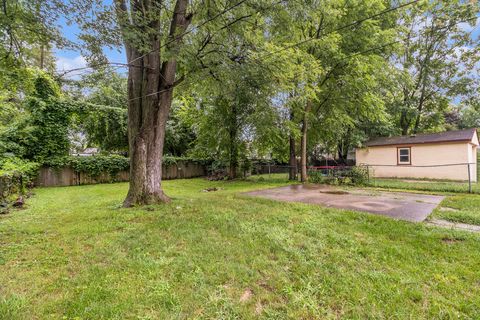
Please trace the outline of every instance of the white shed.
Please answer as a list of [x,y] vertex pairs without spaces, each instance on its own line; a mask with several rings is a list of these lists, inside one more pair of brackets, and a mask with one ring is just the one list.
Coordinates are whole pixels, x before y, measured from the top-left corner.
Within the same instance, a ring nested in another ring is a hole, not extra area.
[[476,128],[456,131],[451,131],[429,134],[422,134],[410,136],[402,136],[382,138],[378,138],[367,142],[365,147],[356,149],[356,165],[368,165],[372,170],[372,174],[377,177],[416,178],[458,180],[468,180],[470,175],[471,181],[477,181],[477,150],[479,142]]

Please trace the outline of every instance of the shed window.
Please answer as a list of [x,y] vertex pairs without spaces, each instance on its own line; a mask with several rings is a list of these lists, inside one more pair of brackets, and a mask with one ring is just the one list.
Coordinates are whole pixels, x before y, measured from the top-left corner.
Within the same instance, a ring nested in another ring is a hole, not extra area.
[[404,148],[397,148],[397,156],[398,164],[411,164],[411,149],[410,147],[406,147]]

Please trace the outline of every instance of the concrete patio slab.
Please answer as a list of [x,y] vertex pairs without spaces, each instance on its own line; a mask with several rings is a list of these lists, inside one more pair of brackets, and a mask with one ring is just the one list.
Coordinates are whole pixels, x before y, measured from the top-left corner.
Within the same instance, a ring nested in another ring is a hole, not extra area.
[[245,193],[247,195],[266,198],[275,200],[291,202],[298,202],[321,205],[325,207],[330,207],[367,212],[374,214],[382,215],[397,219],[415,222],[422,222],[431,213],[444,198],[443,196],[433,195],[398,192],[390,192],[371,190],[358,188],[352,189],[341,189],[326,185],[314,185],[306,184],[304,185],[292,185],[276,188],[249,192]]

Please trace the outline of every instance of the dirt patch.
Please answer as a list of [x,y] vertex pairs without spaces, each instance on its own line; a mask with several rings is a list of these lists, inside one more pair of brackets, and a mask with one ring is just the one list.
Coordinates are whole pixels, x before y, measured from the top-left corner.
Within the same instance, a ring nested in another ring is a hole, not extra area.
[[258,300],[255,306],[255,313],[256,315],[260,315],[261,314],[263,310],[263,306],[261,302],[259,301]]
[[270,292],[274,292],[275,290],[275,288],[273,286],[269,285],[267,281],[265,280],[263,280],[259,282],[258,285],[264,289]]
[[242,303],[248,301],[253,295],[253,294],[252,290],[247,288],[242,295],[239,300]]
[[458,238],[454,238],[446,236],[442,238],[442,242],[449,244],[460,242],[464,241],[464,239]]
[[206,192],[214,192],[220,190],[220,188],[214,187],[210,187],[212,188],[207,188],[201,191]]

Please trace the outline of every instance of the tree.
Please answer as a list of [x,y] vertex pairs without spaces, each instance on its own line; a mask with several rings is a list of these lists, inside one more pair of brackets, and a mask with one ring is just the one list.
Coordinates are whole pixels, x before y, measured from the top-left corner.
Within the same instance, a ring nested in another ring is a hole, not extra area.
[[49,76],[45,73],[39,72],[34,80],[34,90],[25,100],[22,104],[24,109],[21,116],[3,129],[0,133],[0,141],[2,141],[2,151],[12,153],[19,157],[25,158],[43,164],[68,155],[70,144],[68,137],[68,130],[70,122],[71,110],[70,105],[61,99],[60,89],[57,83]]
[[271,104],[270,82],[265,79],[265,71],[257,66],[246,63],[235,63],[215,74],[215,79],[209,82],[207,91],[203,93],[200,107],[197,112],[197,137],[193,151],[196,155],[225,161],[228,165],[229,178],[234,180],[237,176],[240,161],[249,158],[256,151],[257,155],[271,146],[276,135],[275,130],[276,113]]
[[92,147],[99,147],[102,151],[117,152],[128,152],[127,119],[127,107],[128,103],[127,92],[127,78],[114,71],[113,68],[106,67],[84,76],[79,81],[70,81],[70,87],[68,91],[70,99],[76,102],[74,107],[75,111],[74,122],[71,129],[71,136],[85,136],[85,144]]
[[[398,37],[402,43],[402,48],[394,57],[392,64],[396,70],[392,70],[398,84],[392,93],[396,98],[390,106],[390,111],[395,117],[403,135],[428,130],[442,122],[442,117],[448,107],[450,99],[466,97],[473,91],[472,86],[475,82],[475,64],[478,60],[480,53],[475,48],[478,44],[471,35],[468,25],[476,22],[480,6],[478,2],[451,1],[429,1],[405,11],[398,21],[401,31]],[[431,122],[436,119],[436,123]]]
[[[219,30],[242,20],[233,12],[246,0],[235,2],[229,0],[225,8],[222,3],[210,1],[206,3],[183,0],[167,1],[153,0],[140,0],[136,1],[116,0],[114,5],[115,19],[111,15],[111,7],[89,0],[76,7],[76,21],[84,31],[82,38],[90,52],[90,62],[98,64],[106,63],[102,53],[102,46],[123,44],[127,55],[128,69],[128,129],[130,157],[131,161],[129,191],[124,203],[126,207],[141,204],[164,202],[169,200],[162,190],[161,183],[163,153],[167,123],[173,99],[173,90],[185,77],[189,69],[187,56],[199,50],[208,49],[215,51],[215,42],[201,43],[198,30],[207,24]],[[88,19],[90,10],[97,12],[93,22]],[[196,26],[192,29],[187,30],[194,17]]]
[[[303,104],[302,108],[295,113],[300,120],[301,180],[307,181],[307,156],[309,129],[314,122],[315,132],[332,135],[341,127],[339,112],[343,110],[342,115],[346,115],[353,110],[350,106],[356,105],[360,112],[384,112],[378,106],[380,102],[368,89],[375,85],[376,80],[367,73],[381,66],[384,59],[381,54],[385,51],[382,45],[386,45],[393,34],[393,20],[391,15],[377,15],[388,8],[383,1],[371,1],[358,3],[347,10],[342,10],[350,4],[342,1],[313,2],[296,1],[287,3],[283,11],[279,11],[275,17],[274,38],[276,43],[283,43],[281,51],[288,51],[292,54],[301,49],[305,57],[297,62],[301,64],[317,64],[313,69],[311,65],[304,70],[309,73],[309,77],[299,81],[290,80],[297,85],[292,96]],[[336,128],[325,126],[331,113],[335,115],[337,122]],[[353,77],[353,73],[362,77]],[[294,73],[296,79],[299,73]],[[303,9],[309,7],[308,12]],[[300,94],[300,98],[295,96]]]
[[[193,12],[189,9],[191,1],[185,0],[166,1],[156,0],[141,0],[135,1],[115,0],[112,6],[93,0],[80,1],[72,0],[67,5],[71,12],[70,19],[77,23],[83,31],[80,37],[91,67],[102,66],[109,63],[103,53],[103,46],[124,46],[127,58],[128,76],[127,88],[128,96],[128,135],[130,159],[130,177],[129,190],[124,203],[125,207],[170,201],[161,187],[162,173],[162,164],[166,125],[173,99],[173,90],[181,81],[183,77],[177,78],[178,67],[182,66],[181,55],[184,50],[184,37],[193,17]],[[92,17],[91,12],[97,13]]]
[[[177,83],[176,75],[177,71],[177,59],[182,46],[182,35],[190,24],[193,15],[187,11],[188,7],[188,0],[176,0],[172,13],[169,17],[162,8],[162,1],[139,1],[128,7],[126,0],[115,0],[117,19],[121,31],[129,65],[128,88],[128,122],[129,146],[131,163],[130,170],[130,184],[127,197],[123,205],[127,207],[138,204],[146,204],[170,201],[164,193],[161,186],[163,151],[166,125],[173,98],[173,89]],[[163,33],[164,25],[169,22],[168,32]],[[161,45],[165,45],[165,50],[161,52]],[[163,34],[168,35],[162,39]]]
[[25,0],[19,1],[3,0],[1,6],[0,13],[0,66],[3,72],[13,72],[17,69],[27,66],[53,71],[54,65],[54,60],[51,51],[52,46],[59,48],[71,45],[59,32],[56,21],[62,13],[64,6],[61,1],[51,0]]
[[466,105],[461,109],[460,113],[460,117],[459,121],[458,126],[461,129],[472,128],[480,128],[480,105],[478,100],[470,104]]

